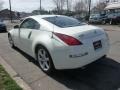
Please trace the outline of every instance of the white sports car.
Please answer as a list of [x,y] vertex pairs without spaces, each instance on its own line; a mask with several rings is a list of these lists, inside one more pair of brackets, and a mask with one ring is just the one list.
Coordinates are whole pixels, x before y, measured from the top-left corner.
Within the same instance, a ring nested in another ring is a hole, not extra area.
[[38,60],[40,67],[45,73],[50,73],[56,69],[73,69],[77,68],[82,67],[94,61],[99,59],[107,54],[109,50],[109,39],[107,34],[103,29],[90,25],[88,25],[77,20],[73,18],[61,15],[39,15],[35,16],[31,16],[24,19],[20,25],[14,26],[14,29],[10,30],[8,33],[8,37],[11,47],[17,47],[37,60]]

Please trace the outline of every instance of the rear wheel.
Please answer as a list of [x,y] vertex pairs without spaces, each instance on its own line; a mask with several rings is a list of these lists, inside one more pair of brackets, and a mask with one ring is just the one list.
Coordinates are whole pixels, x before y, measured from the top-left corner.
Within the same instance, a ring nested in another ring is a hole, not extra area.
[[38,46],[37,49],[37,54],[36,52],[37,56],[36,54],[39,65],[43,72],[47,73],[48,74],[52,73],[55,69],[54,70],[54,66],[50,55],[46,48],[42,46]]

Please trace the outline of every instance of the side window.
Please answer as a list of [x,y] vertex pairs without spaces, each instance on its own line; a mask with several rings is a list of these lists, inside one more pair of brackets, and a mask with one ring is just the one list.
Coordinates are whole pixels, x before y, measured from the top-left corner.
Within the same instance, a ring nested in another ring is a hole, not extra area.
[[30,26],[29,22],[30,24],[29,19],[25,19],[27,20],[24,20],[22,24],[21,23],[20,28],[29,28]]
[[39,29],[40,28],[40,24],[36,21],[32,19],[27,19],[24,21],[23,22],[20,27],[20,28],[33,29]]
[[31,29],[39,29],[40,28],[40,24],[36,21],[35,20],[31,20]]

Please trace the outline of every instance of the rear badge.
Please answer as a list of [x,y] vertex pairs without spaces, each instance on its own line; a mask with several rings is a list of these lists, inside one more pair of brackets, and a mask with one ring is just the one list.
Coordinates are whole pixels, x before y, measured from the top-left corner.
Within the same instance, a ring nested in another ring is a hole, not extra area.
[[78,54],[74,55],[69,55],[70,58],[75,58],[82,57],[88,55],[88,52],[84,52],[86,53],[80,54],[76,55]]

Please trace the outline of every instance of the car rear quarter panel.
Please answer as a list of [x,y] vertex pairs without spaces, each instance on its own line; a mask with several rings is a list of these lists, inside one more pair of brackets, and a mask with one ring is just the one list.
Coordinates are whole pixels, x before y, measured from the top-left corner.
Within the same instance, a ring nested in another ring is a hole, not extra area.
[[32,43],[32,49],[33,57],[37,58],[36,57],[35,50],[37,45],[41,45],[45,47],[49,52],[50,53],[51,53],[53,49],[53,45],[52,41],[51,37],[52,39],[52,32],[46,31],[35,31],[37,32],[33,32],[32,36],[30,37],[33,38]]

